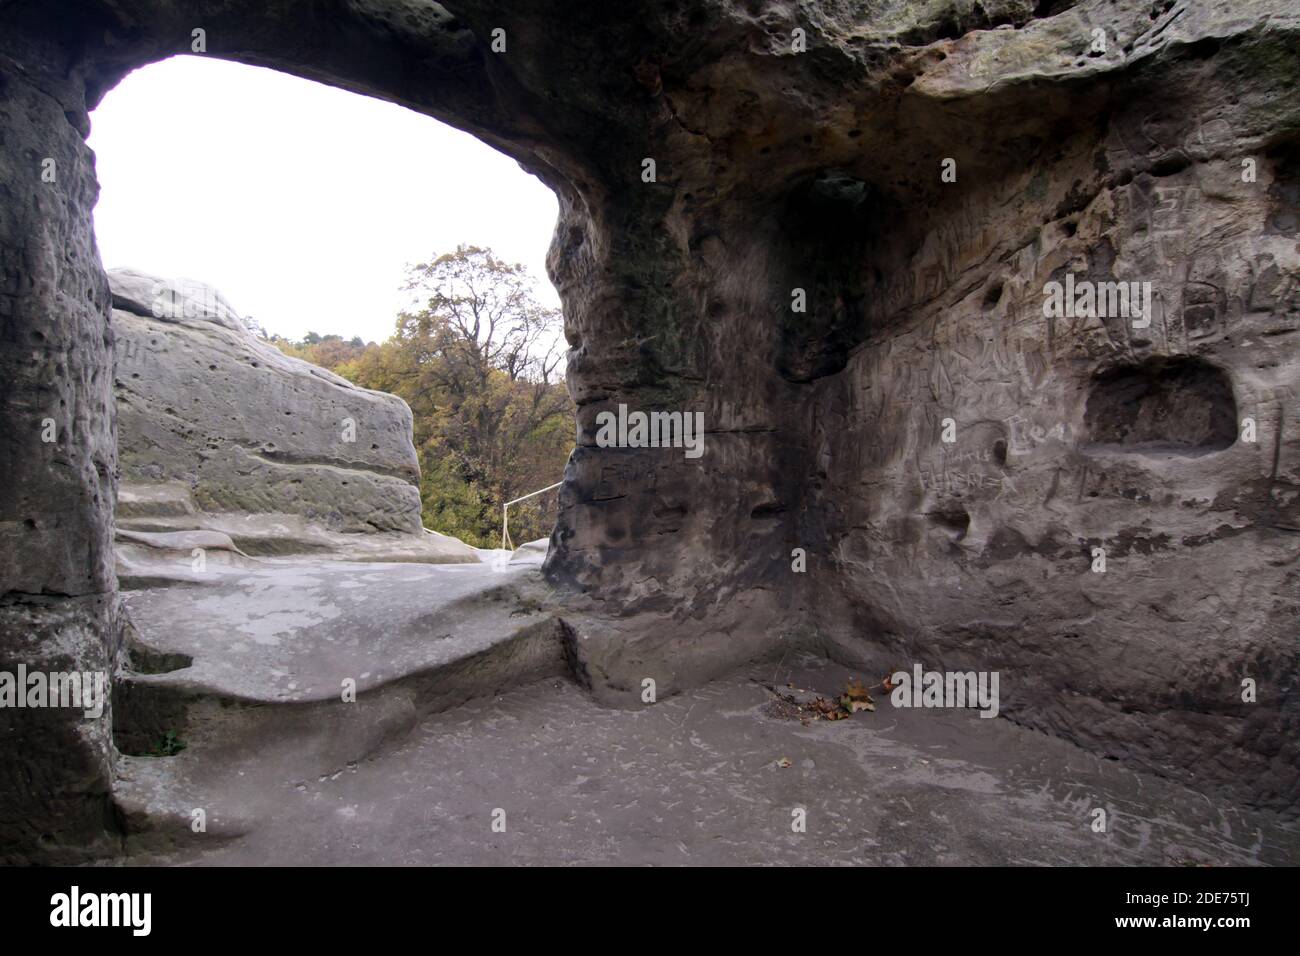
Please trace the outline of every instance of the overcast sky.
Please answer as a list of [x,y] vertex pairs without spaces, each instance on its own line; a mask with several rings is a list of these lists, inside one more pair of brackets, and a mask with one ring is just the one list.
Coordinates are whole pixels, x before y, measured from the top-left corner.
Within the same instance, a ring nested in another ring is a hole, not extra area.
[[466,134],[396,106],[273,71],[187,55],[135,71],[107,95],[92,117],[91,146],[96,154],[101,193],[95,213],[96,232],[105,267],[127,266],[163,276],[200,279],[219,289],[241,315],[252,316],[269,332],[298,339],[308,330],[382,342],[392,333],[396,314],[409,298],[399,291],[405,266],[466,243],[492,247],[505,260],[523,263],[538,280],[540,300],[558,307],[558,299],[545,274],[544,261],[558,209],[553,193],[513,161]]

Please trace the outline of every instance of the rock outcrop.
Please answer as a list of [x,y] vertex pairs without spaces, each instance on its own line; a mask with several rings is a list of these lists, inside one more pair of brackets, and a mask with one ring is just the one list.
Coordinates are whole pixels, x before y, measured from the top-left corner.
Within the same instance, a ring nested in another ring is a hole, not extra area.
[[112,291],[120,477],[117,526],[138,531],[175,531],[201,528],[226,533],[248,554],[314,553],[358,559],[445,562],[476,562],[475,552],[454,539],[425,532],[422,527],[418,461],[412,442],[412,412],[399,397],[358,387],[327,370],[286,355],[254,336],[222,295],[205,284],[187,280],[166,280],[127,269],[109,273]]
[[[690,0],[573,7],[558,0],[322,0],[306,15],[289,0],[99,0],[69,18],[57,3],[17,0],[0,11],[0,300],[6,453],[0,483],[0,661],[113,661],[119,653],[111,541],[115,465],[108,288],[92,243],[93,159],[83,141],[89,108],[131,68],[190,49],[202,28],[208,54],[307,75],[437,116],[507,152],[556,191],[561,207],[548,265],[564,302],[580,440],[567,472],[546,573],[576,603],[572,664],[606,700],[634,702],[647,676],[665,693],[798,642],[883,671],[897,665],[1001,671],[1004,716],[1251,803],[1292,811],[1300,800],[1296,531],[1300,480],[1296,282],[1300,266],[1300,13],[1287,0],[944,0],[866,4]],[[111,777],[106,730],[16,721],[4,742],[41,740],[56,757],[24,756],[30,786],[0,796],[3,818],[78,844],[99,820]],[[597,444],[596,415],[615,408],[705,413],[706,454]],[[1044,311],[1049,289],[1125,282],[1151,291],[1151,311]],[[40,438],[48,417],[60,440]]]
[[[878,674],[913,667],[1001,672],[1004,716],[1112,756],[1293,812],[1300,800],[1299,604],[1300,450],[1297,348],[1300,338],[1300,100],[1300,17],[1283,3],[956,3],[880,5],[715,4],[652,21],[648,34],[697,38],[628,59],[623,136],[611,136],[600,184],[566,207],[550,259],[566,304],[581,442],[569,465],[548,572],[596,597],[577,646],[594,689],[609,701],[632,700],[643,676],[671,689],[802,641]],[[617,407],[704,411],[707,453],[694,462],[676,450],[599,447],[596,415]],[[1106,298],[1086,308],[1053,309],[1053,297],[1088,288]],[[656,182],[633,176],[652,158]],[[582,106],[608,118],[593,96]]]

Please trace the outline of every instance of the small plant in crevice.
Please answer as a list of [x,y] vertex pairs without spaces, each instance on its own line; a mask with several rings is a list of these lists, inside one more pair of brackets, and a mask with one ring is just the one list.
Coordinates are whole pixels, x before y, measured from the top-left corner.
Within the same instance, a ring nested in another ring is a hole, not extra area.
[[165,757],[177,755],[187,747],[186,742],[181,739],[175,731],[167,729],[159,742],[149,749],[148,756],[155,757]]

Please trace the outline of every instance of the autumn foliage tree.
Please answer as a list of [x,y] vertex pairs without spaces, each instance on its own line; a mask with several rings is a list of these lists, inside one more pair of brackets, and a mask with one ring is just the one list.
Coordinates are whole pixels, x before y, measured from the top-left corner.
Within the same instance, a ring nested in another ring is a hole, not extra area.
[[[413,306],[398,317],[395,333],[386,343],[358,348],[346,342],[278,343],[284,351],[329,367],[360,386],[399,394],[413,408],[414,438],[422,469],[421,490],[425,525],[479,546],[499,545],[501,503],[559,481],[573,442],[573,412],[560,378],[563,353],[560,313],[537,302],[534,282],[522,266],[504,262],[487,249],[465,246],[409,269],[406,287],[413,295]],[[511,535],[517,542],[547,536],[554,521],[554,492],[511,508]]]

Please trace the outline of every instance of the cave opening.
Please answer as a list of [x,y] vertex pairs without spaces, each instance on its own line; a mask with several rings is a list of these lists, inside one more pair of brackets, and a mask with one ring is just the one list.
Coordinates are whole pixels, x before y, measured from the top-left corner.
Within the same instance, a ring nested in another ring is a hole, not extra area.
[[[172,384],[195,392],[182,401],[166,395],[168,423],[144,422],[164,396],[146,394],[151,367],[184,359],[162,356],[157,338],[178,331],[168,318],[216,317],[236,331],[241,324],[273,349],[333,372],[363,388],[396,393],[412,408],[424,526],[484,548],[501,539],[502,505],[560,481],[574,413],[563,392],[564,344],[559,299],[544,264],[558,210],[555,194],[511,159],[471,135],[394,104],[269,69],[215,58],[178,56],[136,70],[109,92],[92,115],[91,136],[101,190],[94,216],[97,242],[114,284],[122,267],[138,271],[136,295],[115,295],[115,306],[152,322],[150,334],[126,335],[118,350],[117,393],[121,427],[139,441],[118,441],[123,483],[187,481],[200,496],[211,459],[232,449],[285,465],[310,458],[364,471],[413,475],[406,463],[383,459],[385,438],[356,433],[357,417],[336,413],[342,445],[317,418],[328,412],[282,407],[286,421],[250,426],[227,441],[213,434],[212,417],[229,422],[247,412],[222,361],[202,361]],[[395,530],[405,519],[332,507],[327,495],[311,498],[302,487],[289,511],[345,534]],[[522,542],[550,535],[559,497],[553,489],[510,508],[511,535]],[[448,420],[435,419],[443,409],[476,401],[473,387],[490,376],[503,378],[521,397]],[[158,430],[191,442],[191,461],[162,461]],[[506,433],[520,407],[531,408],[543,392],[543,413]],[[438,349],[464,358],[452,369],[429,367]],[[334,446],[314,453],[303,447],[311,430]],[[466,247],[485,251],[436,267],[438,260]],[[250,492],[224,504],[262,511]],[[339,478],[336,491],[354,496],[358,483]],[[244,537],[252,551],[284,549]],[[200,405],[223,405],[204,421]],[[423,396],[450,381],[436,402]],[[479,310],[492,312],[492,322],[478,322]]]
[[[118,485],[113,521],[117,578],[123,598],[126,675],[115,688],[112,735],[120,754],[170,758],[216,731],[168,689],[178,679],[230,699],[302,703],[386,693],[388,671],[426,665],[459,638],[441,617],[541,562],[558,515],[558,486],[572,446],[574,411],[563,380],[565,352],[560,304],[545,262],[559,207],[553,191],[476,137],[400,106],[270,69],[213,58],[179,56],[138,69],[108,93],[92,115],[91,136],[100,186],[94,231],[111,290]],[[366,648],[351,660],[338,656],[339,643]],[[505,608],[509,629],[532,613]]]

